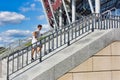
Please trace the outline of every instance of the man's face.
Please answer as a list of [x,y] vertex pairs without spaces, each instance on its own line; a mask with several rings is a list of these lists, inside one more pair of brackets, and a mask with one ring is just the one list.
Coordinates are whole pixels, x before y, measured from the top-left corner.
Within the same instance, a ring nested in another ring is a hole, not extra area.
[[38,30],[41,30],[42,28],[43,27],[38,27]]

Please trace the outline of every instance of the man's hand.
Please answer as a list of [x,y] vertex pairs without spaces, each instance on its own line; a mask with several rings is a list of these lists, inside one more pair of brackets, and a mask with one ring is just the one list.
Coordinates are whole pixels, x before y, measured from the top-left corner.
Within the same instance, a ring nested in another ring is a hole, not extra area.
[[40,35],[43,36],[43,34]]

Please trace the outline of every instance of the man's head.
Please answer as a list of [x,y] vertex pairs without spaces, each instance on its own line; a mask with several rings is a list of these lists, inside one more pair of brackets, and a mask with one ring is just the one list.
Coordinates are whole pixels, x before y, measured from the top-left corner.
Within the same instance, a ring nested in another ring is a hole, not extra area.
[[42,29],[42,25],[38,25],[37,27],[39,31],[40,30]]

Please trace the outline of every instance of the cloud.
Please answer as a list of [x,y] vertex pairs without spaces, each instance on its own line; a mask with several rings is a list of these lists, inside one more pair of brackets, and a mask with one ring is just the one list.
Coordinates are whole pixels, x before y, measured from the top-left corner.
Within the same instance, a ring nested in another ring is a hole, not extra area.
[[30,35],[30,31],[28,30],[24,31],[20,30],[9,30],[5,32],[4,35],[11,37],[25,37],[29,35]]
[[36,2],[41,2],[41,0],[33,0]]
[[27,2],[22,4],[25,5],[23,6],[28,5],[30,4],[30,2]]
[[25,18],[25,16],[21,14],[19,14],[15,12],[1,11],[0,14],[0,25],[11,24],[16,24],[21,23],[21,20],[22,22]]
[[20,7],[20,9],[19,10],[23,12],[25,12],[37,10],[36,5],[37,4],[33,3],[29,5],[27,3],[27,7]]
[[27,21],[32,19],[29,17],[28,17],[24,20],[28,20]]
[[38,20],[42,20],[45,19],[45,15],[41,15],[37,17]]
[[[41,33],[42,33],[46,32],[50,30],[50,26],[47,24],[42,24],[42,28]],[[36,24],[33,28],[35,31],[37,29],[36,25],[37,26]]]
[[1,36],[0,38],[0,42],[2,40]]
[[31,8],[35,8],[36,5],[34,3],[30,5]]
[[16,39],[28,37],[32,35],[31,31],[27,30],[8,30],[4,32],[1,32],[0,35],[0,42],[2,42],[7,43],[5,42],[10,43],[16,40]]
[[43,25],[41,32],[42,33],[46,32],[50,30],[50,26],[47,24],[43,24],[42,27]]
[[[26,30],[8,30],[4,32],[1,32],[0,35],[0,46],[6,43],[8,44],[14,42],[19,39],[23,39],[26,38],[31,39],[32,33],[32,31]],[[42,28],[41,33],[44,33],[50,30],[50,28],[48,24],[42,24],[43,27]]]

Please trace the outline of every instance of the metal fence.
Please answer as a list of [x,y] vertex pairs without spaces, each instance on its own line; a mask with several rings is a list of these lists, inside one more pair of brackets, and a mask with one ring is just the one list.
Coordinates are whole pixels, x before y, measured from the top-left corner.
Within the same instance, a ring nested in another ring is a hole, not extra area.
[[[0,60],[1,60],[5,59],[8,55],[16,51],[24,48],[30,44],[31,44],[31,41],[32,37],[28,37],[28,38],[16,40],[13,42],[8,43],[4,43],[4,45],[2,45],[1,49],[0,47]],[[47,36],[47,35],[53,31],[54,30],[50,30],[47,32],[43,33],[41,37]]]
[[[25,71],[26,66],[27,68],[31,67],[35,63],[39,63],[43,61],[48,58],[50,54],[55,54],[55,51],[60,50],[72,44],[72,42],[75,42],[75,39],[79,38],[83,35],[92,32],[94,32],[95,29],[105,30],[106,29],[115,28],[119,28],[120,26],[120,16],[105,15],[97,14],[92,14],[92,15],[82,18],[79,20],[74,22],[67,26],[62,28],[51,34],[47,36],[43,39],[37,42],[36,43],[26,47],[20,50],[18,50],[9,55],[7,61],[7,80],[10,80],[11,78],[11,76],[16,76],[16,74],[22,71]],[[42,47],[41,51],[37,54],[34,54],[34,60],[31,60],[31,52],[33,45],[37,47],[43,46]],[[41,45],[38,45],[39,44]]]

